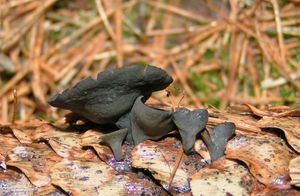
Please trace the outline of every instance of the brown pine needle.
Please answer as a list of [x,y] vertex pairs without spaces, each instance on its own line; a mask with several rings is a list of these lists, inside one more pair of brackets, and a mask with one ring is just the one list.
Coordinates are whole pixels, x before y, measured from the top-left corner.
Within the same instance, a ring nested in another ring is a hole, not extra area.
[[95,0],[99,14],[102,19],[104,23],[104,25],[108,33],[112,39],[113,40],[115,40],[115,35],[113,30],[108,20],[107,15],[105,12],[104,8],[102,4],[102,0]]
[[178,109],[180,107],[180,103],[181,103],[185,96],[185,93],[183,92],[182,96],[178,102],[177,105]]
[[1,116],[2,114],[1,119],[2,123],[8,122],[8,100],[7,96],[3,96],[1,99],[1,110],[2,108]]
[[122,2],[121,0],[116,0],[116,4],[115,19],[116,28],[115,37],[115,42],[117,54],[117,65],[118,67],[122,67],[123,65],[123,39],[122,32],[123,34],[122,21],[123,21]]
[[183,153],[183,148],[180,148],[180,149],[177,155],[175,164],[169,179],[168,189],[170,190],[171,189],[171,185],[175,176],[176,172],[178,169],[180,165],[183,155],[184,151]]
[[17,91],[15,88],[13,91],[14,102],[13,103],[13,114],[11,123],[14,124],[16,119],[17,111],[18,98]]
[[278,2],[277,0],[271,0],[271,4],[272,2],[274,12],[276,25],[278,41],[279,45],[281,59],[284,66],[287,66],[286,61],[286,52],[285,48],[283,35],[282,32],[282,26],[281,22],[280,13]]
[[172,106],[172,111],[175,111],[176,110],[175,103],[172,96],[171,92],[169,90],[165,90],[167,94],[166,95],[168,98]]

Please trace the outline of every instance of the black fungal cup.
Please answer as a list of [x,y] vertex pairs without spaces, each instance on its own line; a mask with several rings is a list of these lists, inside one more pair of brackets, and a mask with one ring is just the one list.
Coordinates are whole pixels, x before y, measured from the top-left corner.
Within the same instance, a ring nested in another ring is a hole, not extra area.
[[137,65],[110,70],[106,70],[98,74],[98,75],[96,80],[90,77],[80,82],[72,88],[66,90],[61,93],[56,95],[49,99],[49,104],[56,107],[70,110],[79,115],[97,124],[113,124],[124,115],[130,111],[137,97],[142,96],[146,99],[150,97],[152,92],[164,89],[172,83],[173,79],[163,70],[157,67],[148,65],[149,66],[138,66]]
[[234,123],[230,122],[226,122],[218,125],[214,127],[212,131],[208,131],[208,130],[203,131],[201,135],[209,151],[211,159],[212,162],[218,159],[224,155],[225,148],[228,140],[232,137],[235,132],[236,127]]
[[179,132],[182,139],[183,147],[185,153],[188,154],[194,151],[194,146],[197,134],[202,130],[203,130],[207,123],[208,119],[208,114],[207,110],[203,109],[198,109],[191,111],[185,108],[177,108],[173,115],[173,120],[178,129]]
[[138,97],[135,102],[130,115],[131,122],[132,136],[135,145],[136,145],[148,139],[157,140],[165,136],[170,132],[176,129],[176,128],[172,120],[172,110],[168,111],[150,107],[146,105],[142,102],[142,97]]

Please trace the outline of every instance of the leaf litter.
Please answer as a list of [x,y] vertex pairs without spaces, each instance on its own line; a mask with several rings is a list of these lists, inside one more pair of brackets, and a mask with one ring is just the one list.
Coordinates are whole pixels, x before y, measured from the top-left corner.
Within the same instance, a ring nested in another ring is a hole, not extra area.
[[290,188],[290,183],[288,167],[289,163],[296,155],[284,142],[283,140],[276,136],[269,135],[267,136],[263,135],[263,136],[245,136],[237,136],[228,142],[227,147],[225,152],[226,158],[235,159],[242,161],[248,166],[251,173],[262,183],[270,187],[281,189],[285,189]]
[[45,144],[39,143],[37,144],[19,145],[10,151],[8,155],[9,160],[6,164],[9,166],[13,166],[19,168],[28,178],[35,186],[39,187],[44,186],[50,184],[51,178],[50,180],[49,172],[52,166],[57,162],[62,159]]
[[284,132],[285,135],[288,143],[293,147],[293,149],[300,153],[300,126],[299,121],[300,123],[300,118],[296,117],[288,117],[284,118],[276,117],[270,117],[264,116],[259,122],[260,127],[263,128],[274,128],[278,130],[279,129]]
[[35,189],[34,185],[32,185],[28,179],[24,174],[10,169],[5,170],[0,169],[0,194],[3,195],[32,195]]
[[[254,118],[249,114],[227,114],[229,115],[210,112],[210,118],[207,124],[216,124],[215,118],[228,121],[235,117],[239,116],[235,122],[249,125],[258,129],[264,128],[258,132],[245,129],[229,140],[226,146],[225,157],[232,160],[241,160],[236,162],[226,160],[222,157],[211,164],[207,148],[198,134],[195,145],[195,151],[200,153],[205,159],[197,154],[183,156],[176,171],[170,187],[169,186],[170,178],[180,151],[182,147],[179,134],[171,133],[161,140],[157,141],[146,140],[133,148],[126,143],[122,145],[122,152],[125,157],[123,161],[116,161],[110,147],[104,143],[100,143],[98,138],[105,134],[96,128],[83,132],[79,132],[70,128],[66,129],[49,123],[39,122],[35,125],[9,125],[1,126],[0,140],[6,144],[1,150],[2,164],[6,165],[6,170],[1,170],[0,179],[2,183],[14,183],[14,179],[24,179],[15,185],[9,184],[8,187],[20,186],[18,190],[30,193],[45,193],[56,192],[60,194],[71,193],[75,195],[83,194],[83,190],[88,191],[92,194],[99,194],[94,190],[113,191],[117,194],[140,194],[144,192],[165,194],[170,193],[175,194],[191,192],[195,195],[221,194],[225,192],[231,193],[260,194],[270,194],[277,191],[283,194],[298,194],[294,186],[299,186],[299,154],[289,139],[296,139],[293,127],[299,126],[300,121],[297,121],[297,117],[264,117],[260,120]],[[286,132],[286,141],[275,133],[279,128],[288,133],[289,137]],[[97,174],[97,168],[103,170],[103,174]],[[16,126],[20,130],[17,134],[13,130]],[[20,137],[20,132],[24,133],[26,140]],[[14,175],[4,175],[3,172],[14,173]],[[55,145],[51,145],[51,141],[55,141]],[[13,171],[14,167],[20,169]],[[276,131],[270,133],[270,129]],[[94,149],[84,146],[92,146]],[[10,187],[7,191],[13,191]],[[83,172],[86,167],[90,168]],[[59,186],[64,192],[58,189]]]
[[[150,171],[155,178],[160,181],[164,188],[169,189],[172,187],[168,187],[171,174],[175,165],[176,160],[176,156],[182,146],[179,141],[175,138],[167,138],[163,140],[158,142],[150,141],[146,141],[134,147],[132,151],[132,166],[138,168],[146,169]],[[183,155],[181,163],[176,171],[173,181],[171,185],[178,193],[182,193],[186,192],[190,190],[189,183],[189,179],[190,175],[194,173],[206,165],[205,161],[198,155],[194,154],[195,155]]]
[[252,193],[256,189],[260,186],[260,183],[252,176],[247,167],[229,159],[222,158],[210,165],[202,169],[198,172],[191,176],[191,191],[193,195],[227,195],[225,194],[234,195],[248,195]]
[[290,161],[289,168],[290,176],[292,180],[291,179],[291,184],[296,185],[294,186],[300,187],[300,156],[297,157]]

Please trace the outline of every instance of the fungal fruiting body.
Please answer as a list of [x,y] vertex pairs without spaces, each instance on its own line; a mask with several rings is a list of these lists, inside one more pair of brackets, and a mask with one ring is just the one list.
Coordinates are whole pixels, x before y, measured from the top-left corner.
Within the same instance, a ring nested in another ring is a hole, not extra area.
[[182,139],[183,147],[185,153],[187,154],[192,152],[193,150],[197,134],[202,130],[204,129],[206,124],[207,124],[208,118],[208,114],[207,110],[203,109],[198,109],[191,111],[185,108],[177,108],[173,115],[173,120],[175,124],[178,128],[178,130]]
[[229,122],[225,122],[220,124],[216,126],[210,131],[206,130],[201,133],[202,137],[209,151],[211,159],[212,162],[218,159],[224,155],[225,147],[228,140],[232,137],[235,132],[236,127],[234,123]]
[[[113,124],[121,129],[104,135],[97,139],[97,142],[107,144],[112,150],[117,161],[122,160],[121,144],[125,138],[131,144],[136,145],[148,139],[157,140],[165,136],[172,131],[178,131],[182,139],[184,152],[187,154],[192,153],[197,134],[205,129],[208,119],[208,112],[204,109],[189,110],[185,108],[177,108],[176,111],[170,110],[164,110],[148,106],[144,103],[151,95],[152,92],[164,89],[172,83],[172,77],[168,75],[166,71],[154,66],[136,66],[138,65],[104,71],[99,73],[96,80],[90,77],[80,82],[72,88],[66,90],[50,98],[49,104],[55,107],[71,110],[75,114],[84,118],[97,124]],[[223,154],[225,143],[233,133],[235,128],[232,124],[224,124],[216,127],[216,131],[211,135],[204,131],[202,135],[211,155],[212,159],[215,160]],[[219,130],[223,131],[224,125],[226,129],[219,134]],[[84,146],[87,143],[83,142]]]
[[135,102],[132,109],[130,114],[131,130],[133,141],[135,145],[136,145],[144,141],[149,139],[153,140],[157,140],[165,136],[171,131],[176,129],[174,124],[172,120],[172,110],[168,111],[150,107],[146,105],[142,102],[142,97],[138,97]]
[[146,99],[148,99],[152,92],[164,89],[172,83],[172,78],[163,70],[157,67],[147,65],[149,66],[131,66],[117,69],[102,71],[104,72],[99,73],[96,80],[90,77],[80,82],[72,88],[66,90],[61,93],[56,95],[49,99],[48,103],[52,106],[70,110],[79,115],[97,124],[105,124],[114,123],[122,116],[130,111],[137,97],[142,96]]

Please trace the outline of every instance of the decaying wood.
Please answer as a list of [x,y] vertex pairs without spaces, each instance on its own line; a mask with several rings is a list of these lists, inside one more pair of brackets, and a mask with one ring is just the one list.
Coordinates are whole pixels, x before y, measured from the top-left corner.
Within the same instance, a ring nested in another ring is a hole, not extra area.
[[[253,118],[251,113],[241,114],[237,111],[229,113],[210,110],[210,116],[219,121],[213,121],[215,125],[228,121],[234,121],[238,127],[246,127],[231,138],[226,146],[225,156],[210,164],[211,160],[206,147],[199,134],[196,139],[195,148],[196,154],[188,155],[183,154],[182,159],[178,156],[182,156],[182,146],[178,132],[172,132],[163,139],[156,141],[147,140],[134,147],[124,143],[121,150],[124,155],[124,161],[116,161],[110,147],[98,142],[101,137],[107,133],[95,128],[83,132],[79,132],[73,128],[58,123],[55,125],[41,121],[33,121],[29,123],[0,125],[0,142],[6,144],[0,150],[1,166],[0,175],[1,183],[8,184],[9,188],[0,191],[16,193],[15,187],[19,187],[18,191],[37,194],[52,193],[64,195],[57,187],[61,187],[65,192],[80,196],[84,191],[96,195],[101,191],[101,195],[112,193],[125,195],[146,192],[150,194],[159,193],[163,195],[168,193],[175,194],[181,193],[206,194],[220,194],[224,193],[241,194],[271,194],[275,192],[298,194],[294,186],[299,186],[298,172],[299,152],[297,152],[297,133],[291,128],[298,127],[300,122],[297,117],[275,117],[265,116],[260,120]],[[278,136],[278,128],[284,131],[286,137],[286,141]],[[285,110],[288,108],[279,108],[278,110]],[[212,127],[212,123],[206,126]]]

